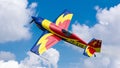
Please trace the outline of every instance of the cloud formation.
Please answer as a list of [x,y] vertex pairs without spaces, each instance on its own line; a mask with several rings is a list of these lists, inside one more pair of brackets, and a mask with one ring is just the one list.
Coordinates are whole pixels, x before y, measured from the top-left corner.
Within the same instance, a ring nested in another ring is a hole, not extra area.
[[23,39],[27,39],[30,38],[31,34],[29,30],[29,29],[30,28],[25,26],[27,25],[31,15],[34,13],[34,9],[37,5],[36,3],[32,3],[29,7],[28,5],[28,1],[26,0],[0,0],[0,43],[2,43],[10,41],[14,41]]
[[[0,0],[0,43],[3,43],[11,41],[15,41],[25,39],[29,39],[31,35],[30,30],[29,32],[29,27],[27,27],[29,20],[31,17],[31,15],[33,15],[35,11],[35,7],[37,6],[37,3],[33,3],[28,6],[28,1],[26,0]],[[55,49],[51,48],[45,52],[44,55],[40,56],[38,56],[30,52],[26,53],[28,54],[28,56],[19,62],[14,59],[16,58],[15,55],[13,53],[2,51],[0,53],[0,68],[44,68],[48,67],[57,68],[57,64],[59,59],[59,52]]]
[[[9,58],[11,57],[15,58],[14,57],[13,55],[15,55],[9,52],[4,52],[4,54],[2,52],[3,55],[0,54],[1,58],[2,56],[3,58],[5,53],[6,54],[10,57],[6,57],[6,59],[0,59],[0,68],[48,68],[52,67],[53,68],[57,68],[57,64],[59,59],[59,52],[55,49],[51,48],[46,52],[43,54],[45,55],[39,56],[31,52],[26,53],[29,55],[23,60],[22,60],[19,62],[14,59]],[[4,60],[8,59],[7,60],[7,61]]]
[[96,15],[98,22],[98,23],[94,25],[94,26],[90,28],[90,27],[84,24],[85,25],[82,25],[77,22],[75,23],[77,24],[73,24],[72,27],[72,31],[78,35],[80,37],[87,41],[91,39],[89,38],[94,38],[101,39],[103,42],[102,48],[102,52],[100,54],[99,53],[95,59],[94,57],[92,58],[84,59],[84,68],[119,68],[120,66],[120,54],[117,53],[120,52],[120,47],[119,43],[120,45],[119,39],[120,41],[120,29],[119,31],[120,27],[119,28],[120,24],[120,4],[117,4],[119,5],[109,8],[110,9],[105,8],[103,9],[98,7],[98,6],[94,8],[98,11]]
[[57,64],[59,60],[60,55],[58,51],[55,49],[51,48],[49,49],[42,55],[47,59],[48,63],[52,64],[52,68],[57,68],[58,66],[58,64]]
[[0,60],[8,61],[9,60],[15,60],[15,55],[10,52],[0,51]]

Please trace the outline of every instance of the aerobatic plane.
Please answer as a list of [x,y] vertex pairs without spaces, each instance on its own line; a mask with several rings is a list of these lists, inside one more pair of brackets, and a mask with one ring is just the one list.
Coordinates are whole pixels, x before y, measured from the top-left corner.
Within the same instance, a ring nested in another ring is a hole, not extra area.
[[87,43],[80,38],[76,35],[75,34],[70,32],[69,30],[68,32],[68,28],[70,24],[71,18],[72,20],[73,13],[70,12],[66,10],[55,20],[57,21],[53,22],[52,22],[46,19],[40,17],[36,17],[32,16],[32,19],[31,23],[34,22],[38,27],[40,29],[44,32],[42,34],[35,44],[31,49],[31,51],[38,55],[44,54],[43,53],[54,45],[61,40],[63,40],[74,45],[84,49],[83,55],[90,57],[94,56],[93,55],[95,56],[95,52],[98,52],[98,54],[101,50],[101,45],[102,41],[94,38],[88,43]]

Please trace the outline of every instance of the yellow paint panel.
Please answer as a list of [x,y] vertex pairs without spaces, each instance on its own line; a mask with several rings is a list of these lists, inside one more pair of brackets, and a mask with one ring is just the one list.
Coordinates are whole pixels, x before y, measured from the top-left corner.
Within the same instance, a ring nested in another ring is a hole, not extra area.
[[37,45],[40,45],[38,52],[39,50],[39,54],[41,54],[46,51],[46,47],[45,46],[48,40],[48,39],[46,38],[50,36],[54,34],[49,33],[47,34],[46,34],[38,41]]
[[50,31],[50,28],[49,27],[51,23],[52,22],[46,19],[44,21],[43,19],[42,25],[44,28]]
[[101,48],[94,48],[96,52],[99,52],[97,53],[101,52]]
[[89,57],[92,57],[93,55],[92,53],[91,55],[89,48],[88,50],[89,47],[89,45],[86,49],[86,52]]
[[89,57],[92,57],[93,53],[92,55],[89,51],[89,49],[86,49],[86,53],[87,53]]
[[[61,17],[60,15],[56,21],[56,25],[59,26],[60,23],[64,23],[65,20],[71,20],[73,15],[74,14],[68,14],[64,16],[64,14],[61,15]],[[69,25],[68,23],[67,25]]]

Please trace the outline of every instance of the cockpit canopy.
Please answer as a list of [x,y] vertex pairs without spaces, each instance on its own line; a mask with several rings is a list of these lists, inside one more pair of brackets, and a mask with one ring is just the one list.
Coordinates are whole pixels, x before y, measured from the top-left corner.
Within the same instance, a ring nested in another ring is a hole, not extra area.
[[66,36],[68,37],[71,36],[72,33],[64,29],[62,29],[62,31],[65,35]]

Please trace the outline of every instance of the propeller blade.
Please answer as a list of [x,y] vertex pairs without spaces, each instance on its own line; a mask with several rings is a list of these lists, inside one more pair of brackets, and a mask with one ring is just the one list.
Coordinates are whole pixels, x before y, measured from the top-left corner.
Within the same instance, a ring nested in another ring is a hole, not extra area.
[[31,24],[34,20],[33,20],[29,23]]

